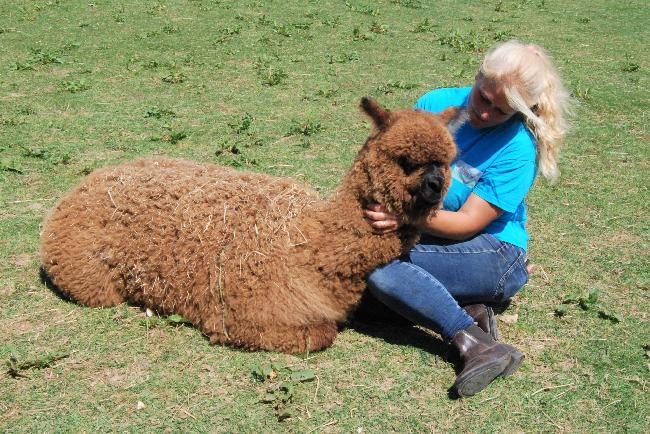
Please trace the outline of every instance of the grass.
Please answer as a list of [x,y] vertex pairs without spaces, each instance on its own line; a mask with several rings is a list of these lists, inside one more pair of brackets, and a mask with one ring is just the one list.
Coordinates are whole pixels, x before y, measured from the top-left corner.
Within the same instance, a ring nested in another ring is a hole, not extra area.
[[[164,431],[169,432],[648,432],[649,420],[649,352],[648,173],[648,64],[645,58],[649,14],[645,2],[502,0],[496,2],[454,1],[237,2],[223,1],[6,1],[0,3],[0,302],[0,432]],[[499,322],[504,340],[521,348],[528,357],[519,372],[470,399],[450,400],[446,394],[455,374],[440,340],[421,331],[389,326],[361,325],[343,330],[332,349],[299,357],[268,353],[247,353],[210,345],[195,329],[169,319],[147,317],[138,308],[87,309],[59,299],[38,278],[39,227],[55,200],[94,168],[144,155],[164,154],[302,179],[326,194],[336,186],[370,129],[356,107],[362,95],[376,96],[387,107],[408,106],[433,87],[470,84],[485,49],[496,41],[513,37],[538,42],[551,52],[578,104],[561,166],[562,178],[553,186],[540,180],[529,197],[531,247],[536,273],[505,314],[518,316],[516,322]]]

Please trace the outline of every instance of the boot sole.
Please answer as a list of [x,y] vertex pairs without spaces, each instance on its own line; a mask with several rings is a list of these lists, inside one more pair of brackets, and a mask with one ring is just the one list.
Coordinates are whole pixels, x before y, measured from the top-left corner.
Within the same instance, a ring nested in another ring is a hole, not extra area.
[[471,396],[481,391],[496,378],[500,376],[506,377],[512,375],[520,366],[524,358],[524,354],[513,348],[513,351],[507,354],[503,357],[495,361],[491,365],[467,374],[462,378],[458,378],[455,383],[454,387],[458,394],[463,397]]
[[507,377],[513,374],[519,367],[523,361],[526,355],[515,349],[510,353],[511,358],[509,363],[501,374],[502,377]]
[[495,361],[489,366],[470,372],[463,377],[456,380],[454,387],[458,394],[463,397],[471,396],[484,389],[487,385],[504,372],[511,362],[510,354],[507,355]]

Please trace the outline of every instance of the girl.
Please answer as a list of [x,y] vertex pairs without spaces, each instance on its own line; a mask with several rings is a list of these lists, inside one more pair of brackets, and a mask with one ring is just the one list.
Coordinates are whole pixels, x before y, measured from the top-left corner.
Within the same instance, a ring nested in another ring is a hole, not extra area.
[[[443,209],[421,221],[422,240],[409,253],[374,271],[368,278],[370,291],[389,307],[415,323],[438,330],[458,350],[463,366],[452,388],[461,396],[470,396],[485,388],[495,377],[511,375],[518,367],[525,356],[513,346],[495,341],[497,334],[492,310],[482,303],[499,303],[509,300],[528,280],[526,257],[527,241],[525,196],[533,184],[537,171],[552,181],[558,176],[557,162],[559,149],[566,132],[565,116],[568,106],[568,96],[552,63],[541,47],[510,40],[488,50],[472,87],[433,90],[419,99],[416,108],[438,113],[450,106],[462,106],[464,116],[454,134],[459,153],[452,166],[452,183],[444,200]],[[376,233],[395,231],[401,223],[380,204],[372,204],[364,213]]]

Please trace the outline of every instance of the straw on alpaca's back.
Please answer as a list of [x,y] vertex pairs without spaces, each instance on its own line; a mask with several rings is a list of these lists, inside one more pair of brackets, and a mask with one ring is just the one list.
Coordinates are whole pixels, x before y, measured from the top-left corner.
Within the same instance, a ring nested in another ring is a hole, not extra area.
[[137,161],[96,171],[59,202],[44,226],[41,253],[44,268],[56,286],[66,295],[87,306],[107,306],[124,302],[157,307],[161,313],[179,313],[204,330],[214,330],[227,339],[230,343],[245,345],[244,339],[232,331],[228,336],[228,323],[235,321],[244,328],[246,323],[305,324],[314,322],[314,312],[331,321],[341,317],[322,293],[307,292],[312,285],[300,284],[301,275],[294,276],[282,259],[290,248],[302,241],[302,233],[293,225],[303,208],[318,200],[317,195],[290,181],[261,174],[244,173],[222,167],[175,160],[158,159]]

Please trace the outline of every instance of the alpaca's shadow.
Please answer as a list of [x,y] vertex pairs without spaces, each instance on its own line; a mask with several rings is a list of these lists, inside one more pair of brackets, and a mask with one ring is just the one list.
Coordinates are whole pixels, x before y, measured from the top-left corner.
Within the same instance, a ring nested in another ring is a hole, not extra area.
[[49,275],[42,266],[39,269],[39,278],[42,284],[48,289],[53,292],[56,296],[65,301],[74,304],[78,304],[74,300],[64,293],[61,290],[51,279]]
[[[39,278],[42,284],[59,298],[65,302],[78,306],[85,307],[63,292],[52,280],[43,267],[40,267],[39,272]],[[172,321],[168,323],[175,327],[183,327],[196,328],[192,324],[186,321]],[[147,309],[144,305],[129,302],[128,306],[136,307],[144,311]],[[161,312],[157,312],[153,311],[160,316],[167,316],[168,314]]]

